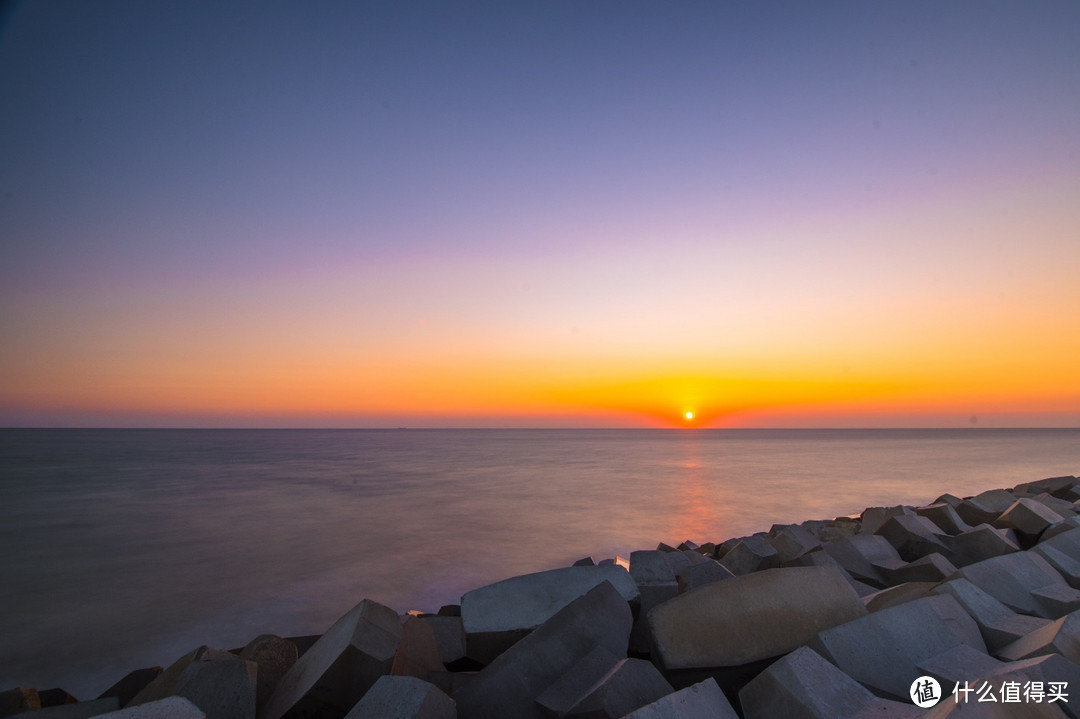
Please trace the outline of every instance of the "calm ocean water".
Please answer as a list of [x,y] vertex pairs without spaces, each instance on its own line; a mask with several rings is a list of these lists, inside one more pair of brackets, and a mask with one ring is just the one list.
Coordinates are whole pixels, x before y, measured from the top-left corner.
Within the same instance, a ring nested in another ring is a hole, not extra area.
[[0,531],[0,686],[64,687],[81,698],[94,697],[131,668],[168,662],[203,642],[228,649],[266,631],[286,635],[319,633],[364,596],[404,611],[457,603],[463,591],[510,576],[565,565],[585,555],[600,558],[684,540],[713,541],[766,529],[772,524],[853,513],[873,504],[927,503],[946,491],[961,495],[1043,477],[1080,472],[1080,430],[975,430],[357,430],[0,430],[0,497],[6,512]]

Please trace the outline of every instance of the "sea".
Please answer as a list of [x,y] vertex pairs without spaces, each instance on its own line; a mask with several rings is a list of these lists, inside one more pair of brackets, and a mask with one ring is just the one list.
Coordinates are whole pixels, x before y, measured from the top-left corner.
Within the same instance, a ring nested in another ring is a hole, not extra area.
[[289,637],[320,633],[360,600],[368,597],[402,612],[459,603],[463,592],[512,576],[568,565],[586,556],[601,559],[688,540],[717,542],[790,523],[859,513],[866,506],[929,503],[946,492],[961,496],[1037,479],[1080,472],[1080,429],[977,429],[956,430],[460,430],[155,430],[0,429],[0,687],[61,687],[83,699],[94,698],[132,668],[167,664],[202,643],[229,650],[265,632]]

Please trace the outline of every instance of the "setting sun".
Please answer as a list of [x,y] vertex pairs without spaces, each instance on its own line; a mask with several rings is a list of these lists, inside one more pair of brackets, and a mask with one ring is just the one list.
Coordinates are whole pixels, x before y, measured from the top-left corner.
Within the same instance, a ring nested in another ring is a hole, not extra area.
[[694,415],[693,411],[686,411],[684,415],[685,419],[688,421],[690,421],[694,419]]

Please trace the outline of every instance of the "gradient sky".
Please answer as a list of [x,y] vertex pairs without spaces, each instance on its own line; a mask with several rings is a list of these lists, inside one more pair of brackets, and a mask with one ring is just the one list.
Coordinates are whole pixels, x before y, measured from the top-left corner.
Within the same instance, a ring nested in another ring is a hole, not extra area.
[[1080,411],[1080,5],[1074,2],[721,2],[351,3],[83,2],[71,0],[9,6],[0,38],[0,426],[1079,426]]

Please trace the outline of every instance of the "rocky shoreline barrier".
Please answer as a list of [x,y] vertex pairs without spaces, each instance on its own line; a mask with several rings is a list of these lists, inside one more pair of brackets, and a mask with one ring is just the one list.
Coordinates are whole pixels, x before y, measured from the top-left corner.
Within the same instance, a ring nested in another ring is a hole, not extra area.
[[924,506],[870,507],[858,515],[772,527],[769,531],[702,545],[687,541],[597,562],[588,557],[569,567],[522,575],[467,592],[458,604],[430,613],[397,611],[365,598],[320,636],[285,638],[266,634],[233,651],[200,646],[168,666],[137,669],[95,699],[79,701],[61,689],[12,688],[0,693],[0,715],[41,719],[140,718],[280,719],[286,717],[401,719],[484,719],[504,717],[575,717],[581,719],[698,719],[976,717],[1080,717],[1080,484],[1075,476],[1037,480],[964,498],[946,494]]

